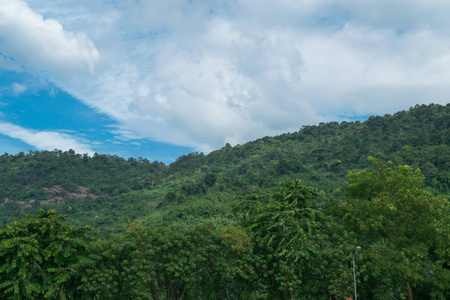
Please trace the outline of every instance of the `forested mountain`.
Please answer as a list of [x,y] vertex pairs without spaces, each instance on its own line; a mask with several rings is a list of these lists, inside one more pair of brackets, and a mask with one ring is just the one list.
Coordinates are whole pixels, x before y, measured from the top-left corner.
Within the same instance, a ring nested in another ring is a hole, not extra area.
[[373,116],[364,122],[322,123],[316,126],[304,126],[297,132],[259,139],[255,141],[233,147],[229,145],[208,154],[194,153],[181,157],[169,165],[140,158],[125,159],[115,156],[96,154],[92,157],[73,152],[49,151],[0,155],[0,224],[11,222],[14,217],[23,217],[27,213],[35,213],[38,208],[55,208],[61,213],[69,214],[72,223],[79,225],[90,225],[100,229],[102,233],[124,231],[128,220],[146,225],[163,225],[188,226],[211,220],[220,224],[228,224],[237,221],[231,207],[247,194],[263,192],[272,187],[280,180],[300,178],[323,189],[332,199],[332,192],[345,183],[347,172],[362,170],[368,166],[367,158],[371,156],[381,161],[390,160],[397,164],[405,164],[421,169],[426,179],[425,184],[440,194],[450,194],[450,105],[443,106],[433,104],[417,106],[391,115]]
[[[364,122],[321,123],[317,126],[304,126],[300,131],[261,139],[233,147],[229,145],[209,154],[191,153],[169,165],[140,158],[124,160],[120,157],[96,154],[92,157],[72,152],[48,151],[0,156],[0,214],[2,225],[0,229],[0,298],[14,299],[343,299],[354,296],[353,275],[358,280],[358,297],[365,299],[450,299],[450,105],[419,106],[391,115],[370,118]],[[356,272],[352,272],[352,261],[357,263]]]

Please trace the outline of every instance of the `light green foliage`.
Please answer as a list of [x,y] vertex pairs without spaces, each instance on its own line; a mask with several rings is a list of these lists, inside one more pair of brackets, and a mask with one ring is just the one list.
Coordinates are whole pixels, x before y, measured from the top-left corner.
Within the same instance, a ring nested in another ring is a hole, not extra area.
[[252,247],[251,240],[247,233],[243,228],[236,226],[228,225],[221,231],[222,244],[226,246],[231,248],[231,250],[237,253],[247,252],[252,251]]
[[387,299],[401,294],[400,298],[412,299],[413,295],[420,298],[444,299],[450,297],[450,273],[449,269],[450,229],[449,202],[446,198],[434,195],[426,189],[421,188],[424,178],[419,169],[415,170],[408,166],[395,166],[390,162],[382,163],[370,158],[371,167],[369,171],[358,172],[349,174],[349,184],[343,187],[340,192],[341,196],[344,200],[341,207],[346,227],[354,231],[359,237],[367,267],[367,285],[365,291],[367,297],[378,299]]
[[84,255],[86,250],[89,227],[75,229],[70,225],[63,223],[67,216],[58,215],[52,210],[47,211],[40,210],[38,215],[28,219],[15,221],[0,230],[0,288],[1,298],[26,299],[45,298],[64,298],[75,294],[76,290],[73,281],[74,275],[71,268],[78,260],[80,255]]

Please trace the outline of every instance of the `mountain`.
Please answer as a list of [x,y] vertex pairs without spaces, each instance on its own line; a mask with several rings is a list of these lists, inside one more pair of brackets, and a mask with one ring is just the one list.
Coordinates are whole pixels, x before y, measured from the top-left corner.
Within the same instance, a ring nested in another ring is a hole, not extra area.
[[8,224],[15,217],[22,217],[27,213],[35,213],[38,208],[56,208],[59,213],[70,214],[70,223],[81,226],[90,225],[99,228],[102,235],[123,231],[127,222],[132,221],[146,225],[186,227],[205,222],[212,222],[223,225],[237,222],[232,206],[247,194],[266,192],[280,180],[299,178],[324,190],[330,200],[334,200],[333,192],[345,182],[349,171],[358,171],[368,167],[368,156],[381,161],[390,160],[397,164],[405,164],[421,169],[426,178],[425,184],[438,194],[450,195],[450,105],[431,104],[416,106],[392,115],[372,116],[364,122],[333,122],[310,126],[304,126],[297,132],[262,138],[242,145],[227,145],[206,155],[202,153],[193,153],[180,157],[170,165],[141,158],[124,159],[116,156],[95,154],[91,157],[70,151],[38,151],[13,155],[6,153],[0,157],[0,225]]

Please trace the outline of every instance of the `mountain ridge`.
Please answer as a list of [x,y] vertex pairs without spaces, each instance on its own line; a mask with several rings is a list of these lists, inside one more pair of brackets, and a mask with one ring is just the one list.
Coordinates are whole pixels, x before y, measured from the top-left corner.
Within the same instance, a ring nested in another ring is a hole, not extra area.
[[[287,133],[272,137],[265,137],[234,147],[228,144],[206,155],[202,153],[192,153],[180,157],[169,165],[140,158],[125,159],[110,155],[95,154],[91,157],[70,151],[63,152],[59,150],[1,155],[0,160],[0,202],[3,206],[0,215],[0,224],[7,224],[14,217],[23,217],[25,213],[34,213],[39,208],[56,208],[58,212],[71,215],[71,222],[77,225],[89,225],[100,228],[106,234],[122,230],[129,220],[148,225],[185,227],[204,222],[214,222],[225,225],[237,221],[231,207],[246,195],[266,191],[282,180],[300,178],[323,189],[331,199],[335,189],[345,183],[348,171],[360,171],[368,166],[367,158],[371,156],[382,161],[392,160],[395,164],[407,164],[421,169],[426,177],[425,185],[442,194],[450,195],[450,105],[429,104],[416,106],[392,115],[372,116],[363,122],[332,122],[302,127],[298,132]],[[51,201],[46,191],[56,187],[65,192],[64,201]],[[91,196],[89,201],[76,196],[80,186]]]

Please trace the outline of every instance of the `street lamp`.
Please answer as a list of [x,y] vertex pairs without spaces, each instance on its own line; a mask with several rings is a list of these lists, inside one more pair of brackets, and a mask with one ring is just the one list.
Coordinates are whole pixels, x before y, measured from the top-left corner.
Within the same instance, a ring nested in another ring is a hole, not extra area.
[[361,247],[360,246],[356,246],[355,253],[354,251],[353,258],[353,270],[354,284],[355,300],[357,300],[357,294],[356,285],[356,281],[355,264],[355,256],[357,252],[361,250]]

